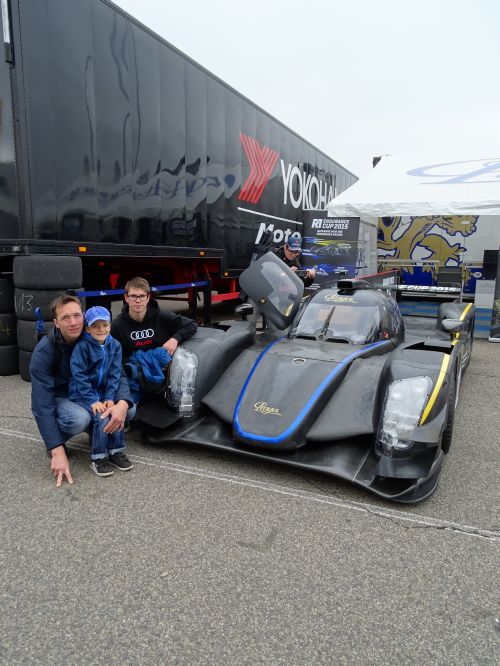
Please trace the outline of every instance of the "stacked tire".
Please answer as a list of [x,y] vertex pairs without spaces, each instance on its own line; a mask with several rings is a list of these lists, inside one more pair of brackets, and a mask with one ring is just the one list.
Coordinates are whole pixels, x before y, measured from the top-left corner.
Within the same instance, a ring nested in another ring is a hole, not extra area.
[[66,293],[70,290],[80,290],[82,286],[82,266],[80,257],[46,256],[39,255],[15,257],[13,270],[15,311],[17,316],[17,335],[19,350],[19,373],[24,381],[30,381],[29,368],[32,352],[38,342],[35,309],[40,308],[47,333],[53,328],[53,318],[50,309],[50,305],[53,299]]
[[18,352],[16,326],[16,317],[14,305],[14,289],[12,279],[9,275],[9,277],[0,277],[0,376],[6,376],[18,374]]

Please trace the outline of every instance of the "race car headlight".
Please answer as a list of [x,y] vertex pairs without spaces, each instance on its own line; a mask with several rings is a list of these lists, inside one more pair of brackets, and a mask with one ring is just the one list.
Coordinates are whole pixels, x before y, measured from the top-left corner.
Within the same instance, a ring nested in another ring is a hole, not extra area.
[[378,452],[391,457],[395,451],[404,451],[410,449],[414,442],[413,436],[414,430],[419,422],[433,384],[431,378],[427,376],[420,376],[394,381],[389,385],[386,394],[377,439],[376,447]]

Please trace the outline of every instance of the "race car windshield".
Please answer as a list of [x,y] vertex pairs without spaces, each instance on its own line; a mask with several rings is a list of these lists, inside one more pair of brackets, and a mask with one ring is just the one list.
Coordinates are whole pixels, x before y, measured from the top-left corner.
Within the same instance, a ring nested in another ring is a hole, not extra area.
[[379,307],[375,305],[357,305],[337,303],[332,313],[332,305],[324,302],[313,302],[308,305],[301,318],[294,333],[295,337],[320,338],[325,340],[339,338],[344,339],[353,344],[366,344],[380,339],[381,321]]
[[300,298],[297,287],[293,280],[276,261],[263,261],[261,268],[262,277],[267,281],[270,291],[267,296],[268,301],[285,317],[289,315],[294,305]]

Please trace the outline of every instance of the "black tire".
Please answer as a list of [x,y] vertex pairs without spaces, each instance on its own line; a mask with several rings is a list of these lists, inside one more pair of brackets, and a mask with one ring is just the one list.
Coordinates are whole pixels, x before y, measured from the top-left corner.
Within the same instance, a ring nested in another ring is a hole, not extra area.
[[65,294],[66,290],[32,290],[15,288],[15,310],[18,318],[27,321],[35,321],[35,308],[40,307],[43,320],[52,320],[52,315],[50,309],[50,303],[57,297]]
[[[21,289],[15,288],[15,309],[18,319],[26,321],[35,321],[35,308],[40,306],[42,318],[46,321],[52,321],[52,315],[50,307],[51,302],[57,297],[66,294],[66,290],[35,290]],[[84,309],[84,303],[82,298],[82,307]]]
[[30,382],[31,380],[29,369],[32,353],[24,350],[19,350],[19,373],[21,377],[24,381]]
[[73,289],[81,288],[82,282],[82,263],[80,257],[54,256],[20,256],[14,258],[13,267],[13,275],[15,287],[28,290]]
[[12,312],[0,314],[0,346],[13,345],[17,345],[17,332],[16,315]]
[[455,409],[455,378],[453,377],[449,392],[448,401],[448,408],[446,426],[442,436],[441,444],[441,448],[444,454],[448,453],[451,448],[454,423]]
[[0,278],[0,313],[8,313],[14,311],[14,288],[13,283],[11,279],[4,278]]
[[0,349],[0,376],[9,376],[18,374],[19,365],[18,360],[18,349],[17,345],[1,346]]
[[[26,351],[33,351],[38,342],[38,334],[36,328],[36,322],[22,320],[18,319],[17,324],[17,342],[19,349]],[[46,333],[49,333],[54,327],[53,321],[47,322],[45,324]]]

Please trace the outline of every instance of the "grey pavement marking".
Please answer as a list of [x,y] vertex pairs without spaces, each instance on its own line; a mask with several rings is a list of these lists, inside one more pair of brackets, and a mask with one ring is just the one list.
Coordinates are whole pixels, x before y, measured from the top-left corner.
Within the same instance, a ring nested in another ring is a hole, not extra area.
[[[366,513],[400,523],[408,523],[419,528],[429,528],[446,531],[465,536],[470,536],[494,542],[500,540],[500,532],[484,529],[478,526],[473,526],[402,511],[402,510],[383,508],[367,503],[322,496],[297,489],[291,489],[280,486],[243,477],[220,473],[209,472],[205,470],[177,463],[161,462],[141,456],[129,454],[129,458],[135,463],[217,481],[251,488],[317,503],[325,504],[353,511]],[[42,442],[41,438],[16,430],[0,428],[0,434],[3,434],[28,440]],[[89,451],[87,447],[72,443],[68,448],[84,451]]]

